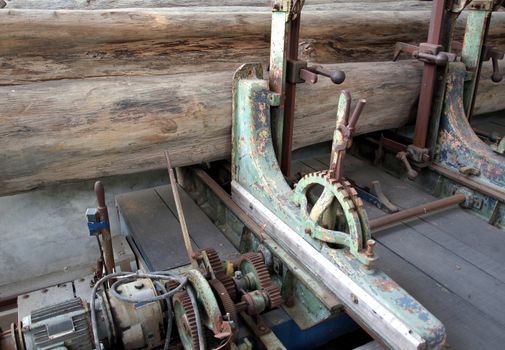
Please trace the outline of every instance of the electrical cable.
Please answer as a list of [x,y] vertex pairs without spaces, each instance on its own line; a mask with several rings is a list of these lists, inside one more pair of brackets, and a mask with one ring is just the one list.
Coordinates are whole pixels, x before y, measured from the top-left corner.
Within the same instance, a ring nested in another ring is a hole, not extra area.
[[[168,349],[172,322],[172,311],[169,300],[173,295],[185,286],[188,291],[193,307],[194,307],[201,347],[202,350],[206,348],[203,339],[203,334],[201,322],[195,295],[193,290],[187,283],[187,278],[183,276],[164,271],[156,271],[158,272],[146,273],[138,272],[134,273],[130,272],[116,272],[105,276],[96,282],[92,290],[90,303],[91,321],[95,347],[97,350],[101,350],[100,341],[98,335],[98,329],[96,317],[96,295],[99,287],[107,281],[113,278],[117,279],[110,288],[111,294],[116,298],[124,302],[131,303],[146,303],[164,300],[167,301],[167,327],[167,333],[165,339],[164,349]],[[163,286],[162,294],[148,298],[136,298],[126,297],[120,294],[117,289],[120,285],[134,281],[141,278],[148,278],[154,281],[174,281],[180,284],[177,287],[167,292]]]

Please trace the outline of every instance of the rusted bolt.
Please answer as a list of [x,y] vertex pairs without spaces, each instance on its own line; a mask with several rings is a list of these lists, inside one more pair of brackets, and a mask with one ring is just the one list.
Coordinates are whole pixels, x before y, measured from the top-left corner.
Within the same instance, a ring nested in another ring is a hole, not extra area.
[[351,294],[351,299],[354,304],[358,304],[359,302],[359,301],[356,295],[355,294]]
[[24,296],[23,294],[23,299],[28,299],[29,297],[28,293],[27,295],[26,293]]
[[480,176],[480,171],[479,169],[467,166],[463,166],[459,168],[459,172],[465,175],[470,176]]
[[306,229],[305,227],[305,233],[309,235],[313,234],[312,233],[312,230],[311,229],[307,227]]
[[366,256],[369,258],[373,258],[374,256],[374,250],[376,243],[376,241],[372,239],[370,239],[367,241],[367,245]]
[[40,292],[45,293],[49,292],[48,291],[48,290],[49,289],[45,288]]

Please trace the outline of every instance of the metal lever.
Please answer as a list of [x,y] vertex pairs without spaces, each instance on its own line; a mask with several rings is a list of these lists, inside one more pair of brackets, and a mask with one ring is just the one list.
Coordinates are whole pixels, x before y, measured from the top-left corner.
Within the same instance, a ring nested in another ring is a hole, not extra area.
[[433,44],[423,43],[418,46],[408,44],[400,42],[395,44],[395,50],[394,54],[393,61],[397,60],[402,52],[408,53],[413,57],[423,62],[428,63],[434,64],[438,66],[445,66],[448,62],[452,62],[456,60],[456,54],[442,51],[442,46]]
[[413,180],[418,176],[418,172],[414,170],[411,166],[407,157],[407,153],[402,151],[397,153],[396,157],[402,161],[404,165],[407,170],[407,176],[409,180]]
[[[339,84],[343,83],[346,77],[345,72],[339,70],[331,72],[326,70],[323,68],[319,66],[313,66],[311,67],[307,67],[306,69],[302,69],[314,74],[323,76],[328,78],[335,84]],[[305,72],[302,74],[306,74]]]
[[493,73],[491,77],[491,80],[496,83],[500,82],[503,78],[503,76],[500,71],[498,61],[504,58],[504,52],[497,50],[493,47],[485,47],[485,51],[483,59],[485,61],[491,59],[492,63],[493,71]]
[[366,104],[366,100],[363,99],[359,100],[351,116],[350,117],[351,95],[347,90],[344,90],[340,96],[335,130],[333,138],[331,159],[330,160],[330,169],[333,173],[333,177],[337,180],[340,180],[343,174],[343,162],[346,150],[346,149],[350,147],[352,143],[352,138],[356,124]]

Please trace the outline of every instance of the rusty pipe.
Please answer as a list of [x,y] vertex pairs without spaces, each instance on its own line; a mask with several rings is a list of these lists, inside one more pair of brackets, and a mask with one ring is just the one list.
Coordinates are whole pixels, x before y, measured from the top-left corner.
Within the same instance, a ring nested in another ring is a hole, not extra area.
[[[114,258],[112,243],[111,233],[109,228],[103,228],[99,231],[102,237],[102,243],[104,255],[105,263],[105,268],[108,275],[114,272],[115,263]],[[109,222],[109,218],[108,211],[105,201],[105,192],[104,187],[101,181],[96,181],[94,186],[94,190],[96,195],[98,206],[97,208],[98,218],[100,222]]]
[[425,204],[403,210],[393,214],[383,216],[370,221],[370,227],[374,232],[400,223],[404,221],[416,218],[416,217],[426,215],[439,210],[448,208],[466,201],[466,197],[462,194],[457,194]]
[[[423,73],[420,93],[416,121],[413,144],[421,149],[425,148],[426,144],[429,124],[432,108],[433,98],[436,80],[437,70],[437,65],[433,64],[425,63],[423,69]],[[427,42],[430,44],[439,45],[441,41],[446,0],[434,0],[432,7],[431,17]]]

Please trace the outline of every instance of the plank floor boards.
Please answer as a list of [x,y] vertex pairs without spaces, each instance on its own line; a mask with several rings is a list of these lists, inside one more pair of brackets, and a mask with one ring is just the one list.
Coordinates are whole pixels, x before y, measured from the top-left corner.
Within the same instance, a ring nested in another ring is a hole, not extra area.
[[[186,265],[189,261],[183,241],[172,192],[170,186],[163,186],[121,195],[116,197],[117,206],[120,213],[136,246],[150,270],[162,270],[174,268]],[[210,220],[180,187],[180,197],[194,249],[202,249],[213,247],[219,254],[222,259],[233,259],[238,253],[233,246],[213,224]]]
[[[502,349],[505,342],[505,242],[505,233],[458,207],[456,207],[433,215],[404,223],[377,233],[374,237],[378,242],[379,267],[388,274],[415,297],[443,322],[448,331],[448,344],[451,349]],[[403,209],[435,200],[436,198],[407,182],[402,181],[376,168],[367,162],[351,157],[346,157],[345,176],[351,179],[361,186],[368,186],[371,181],[379,180],[385,193],[393,203]],[[292,169],[319,171],[327,168],[329,156],[296,161]],[[372,219],[386,214],[366,202],[367,212]]]

